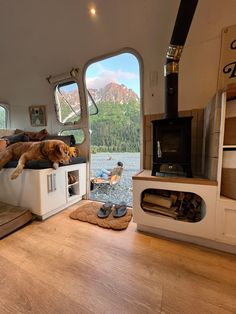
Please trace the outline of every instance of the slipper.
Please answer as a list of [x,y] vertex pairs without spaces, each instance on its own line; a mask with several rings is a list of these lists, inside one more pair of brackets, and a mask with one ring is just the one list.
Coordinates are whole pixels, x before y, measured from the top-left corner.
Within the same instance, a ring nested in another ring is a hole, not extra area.
[[119,218],[125,216],[127,212],[127,204],[124,202],[120,202],[120,203],[115,205],[115,209],[113,213],[113,217],[115,218]]
[[109,202],[106,202],[99,210],[97,213],[97,216],[100,218],[107,218],[111,212],[112,211],[113,203]]

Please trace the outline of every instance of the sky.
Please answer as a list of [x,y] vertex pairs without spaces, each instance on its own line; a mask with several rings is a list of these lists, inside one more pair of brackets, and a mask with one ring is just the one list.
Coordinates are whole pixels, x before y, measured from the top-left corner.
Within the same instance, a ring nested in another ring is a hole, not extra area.
[[122,53],[122,54],[108,58],[104,60],[100,61],[94,63],[89,66],[86,72],[86,83],[88,88],[93,88],[97,89],[102,88],[106,85],[112,82],[119,84],[123,84],[133,90],[140,98],[140,84],[139,63],[137,58],[133,54],[129,53]]

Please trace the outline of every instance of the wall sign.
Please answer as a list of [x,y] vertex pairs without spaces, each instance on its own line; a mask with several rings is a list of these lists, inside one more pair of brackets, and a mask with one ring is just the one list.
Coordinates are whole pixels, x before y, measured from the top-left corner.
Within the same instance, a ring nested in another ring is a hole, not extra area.
[[219,72],[218,89],[222,89],[226,88],[229,84],[236,83],[236,25],[235,25],[224,28],[222,32],[221,48],[220,67]]

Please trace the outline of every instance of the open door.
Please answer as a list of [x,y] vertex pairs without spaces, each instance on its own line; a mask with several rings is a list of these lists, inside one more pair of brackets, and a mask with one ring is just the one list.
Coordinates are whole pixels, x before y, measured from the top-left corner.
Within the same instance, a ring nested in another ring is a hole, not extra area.
[[[91,184],[90,199],[104,202],[109,201],[116,203],[124,201],[132,207],[132,176],[140,170],[141,117],[140,88],[140,65],[138,59],[133,53],[126,52],[94,62],[88,66],[86,73],[86,85],[89,92],[97,105],[98,110],[97,114],[89,117],[90,139],[90,174]],[[116,184],[110,184],[111,180],[111,170],[117,167],[118,162],[123,163],[123,168],[122,175],[116,180]],[[96,181],[101,181],[101,184],[96,184]],[[104,184],[101,179],[106,179]],[[106,170],[108,171],[106,176]]]

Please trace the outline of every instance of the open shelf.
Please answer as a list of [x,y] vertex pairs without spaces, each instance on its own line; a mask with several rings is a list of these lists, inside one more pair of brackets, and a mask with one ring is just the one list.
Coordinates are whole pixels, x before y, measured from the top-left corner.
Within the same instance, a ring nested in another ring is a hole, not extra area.
[[78,194],[76,194],[69,196],[69,200],[68,198],[69,201],[73,201],[73,200],[78,198]]
[[221,107],[221,115],[220,132],[218,156],[219,156],[218,171],[218,178],[219,186],[216,211],[216,237],[221,241],[228,244],[236,244],[236,233],[235,229],[236,219],[236,195],[235,191],[236,187],[236,169],[235,165],[236,149],[236,101],[227,102],[223,93]]
[[79,194],[80,196],[80,192],[79,175],[79,170],[74,170],[72,171],[68,171],[67,174],[67,198],[69,201],[73,200],[73,199],[78,197]]
[[142,192],[141,199],[141,203],[140,205],[144,212],[151,213],[163,217],[186,222],[195,223],[200,221],[204,218],[205,214],[202,198],[195,193],[187,192],[182,192],[173,190],[153,189],[147,188]]

